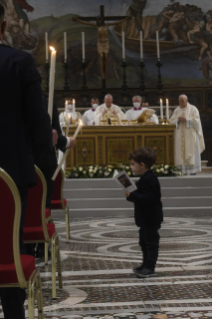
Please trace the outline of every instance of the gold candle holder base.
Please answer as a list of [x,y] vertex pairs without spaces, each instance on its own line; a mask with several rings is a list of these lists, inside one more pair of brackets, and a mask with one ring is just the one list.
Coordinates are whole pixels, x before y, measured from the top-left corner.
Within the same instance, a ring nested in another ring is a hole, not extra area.
[[160,123],[163,125],[165,125],[165,123],[164,119],[160,119]]
[[170,124],[170,120],[168,119],[166,119],[166,125]]

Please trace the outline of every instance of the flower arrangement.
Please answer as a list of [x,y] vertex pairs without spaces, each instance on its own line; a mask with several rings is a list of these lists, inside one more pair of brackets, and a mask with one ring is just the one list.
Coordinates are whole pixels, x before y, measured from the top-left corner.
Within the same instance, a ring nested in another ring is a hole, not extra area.
[[[123,170],[125,170],[130,177],[136,177],[131,171],[130,167],[129,165],[119,164],[115,164],[117,165],[97,166],[99,165],[83,166],[76,166],[70,170],[67,170],[65,174],[66,178],[111,178],[115,175],[114,174],[115,171],[119,172]],[[151,169],[153,170],[154,174],[158,176],[159,177],[178,176],[182,176],[182,172],[177,167],[163,164],[161,165],[153,165]]]

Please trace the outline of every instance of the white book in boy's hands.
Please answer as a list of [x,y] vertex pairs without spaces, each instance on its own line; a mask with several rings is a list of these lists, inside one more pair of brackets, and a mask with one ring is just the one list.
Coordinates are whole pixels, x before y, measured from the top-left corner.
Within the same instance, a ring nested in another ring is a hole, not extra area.
[[130,193],[131,192],[132,192],[137,189],[136,185],[134,183],[130,178],[126,172],[127,171],[121,171],[121,172],[115,175],[114,178],[117,182],[119,185],[120,186],[125,190]]

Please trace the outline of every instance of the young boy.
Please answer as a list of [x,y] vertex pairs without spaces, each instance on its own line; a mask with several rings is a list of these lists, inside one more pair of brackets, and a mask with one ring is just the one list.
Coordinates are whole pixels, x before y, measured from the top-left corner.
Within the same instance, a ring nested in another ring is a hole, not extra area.
[[129,154],[130,165],[132,172],[136,175],[141,175],[141,177],[137,183],[137,189],[131,193],[125,192],[127,200],[134,203],[134,216],[136,225],[140,227],[139,232],[139,242],[143,255],[143,263],[139,266],[132,269],[137,275],[137,276],[142,278],[154,276],[154,271],[158,256],[159,242],[160,237],[158,231],[160,228],[163,221],[163,215],[160,186],[158,179],[151,169],[152,166],[155,162],[155,154],[150,148],[140,148]]

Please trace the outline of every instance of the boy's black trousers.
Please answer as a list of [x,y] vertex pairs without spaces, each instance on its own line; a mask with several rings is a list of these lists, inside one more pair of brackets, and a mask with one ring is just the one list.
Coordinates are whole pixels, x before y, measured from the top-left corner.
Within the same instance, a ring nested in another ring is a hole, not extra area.
[[158,230],[160,229],[160,225],[156,225],[156,226],[148,228],[140,228],[139,231],[139,245],[141,246],[141,250],[143,254],[143,268],[149,269],[154,271],[158,256],[159,246],[160,234],[159,236]]

